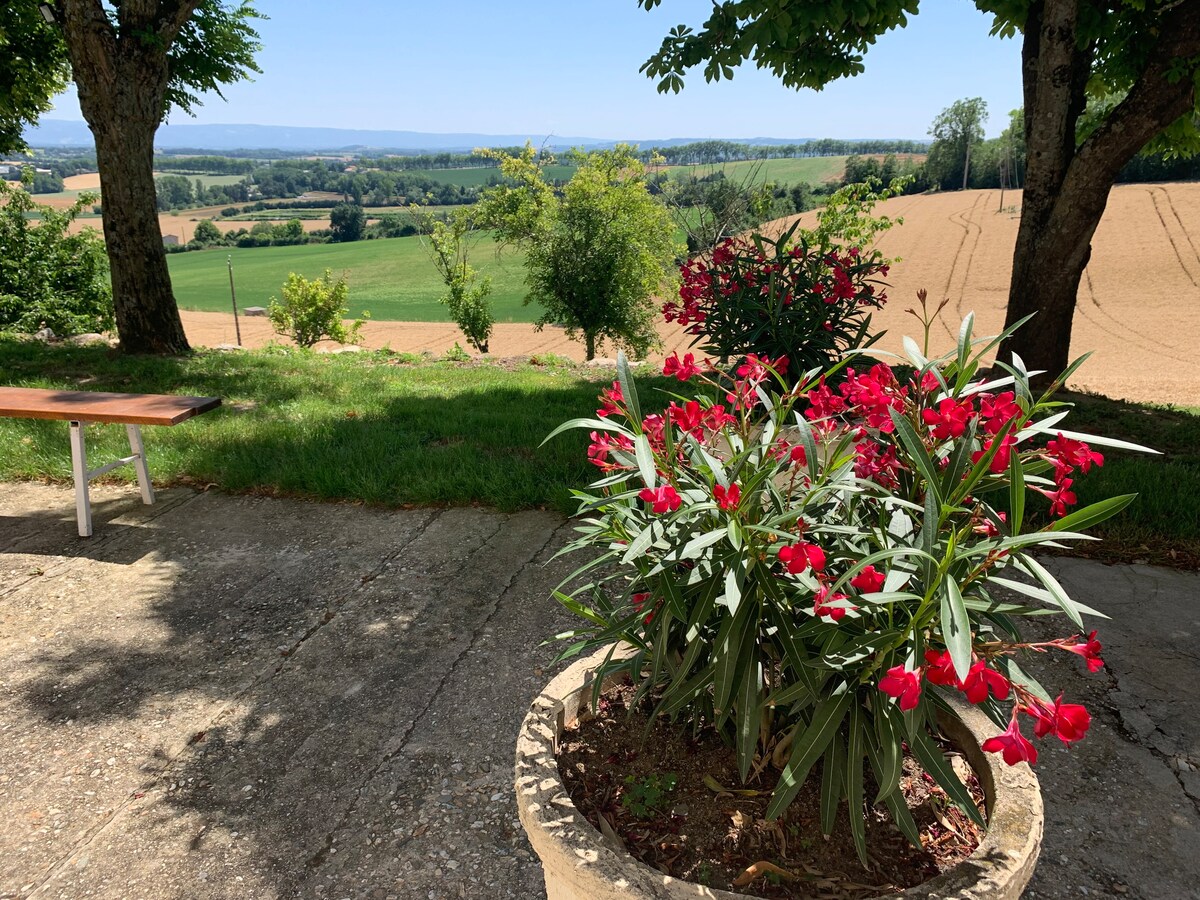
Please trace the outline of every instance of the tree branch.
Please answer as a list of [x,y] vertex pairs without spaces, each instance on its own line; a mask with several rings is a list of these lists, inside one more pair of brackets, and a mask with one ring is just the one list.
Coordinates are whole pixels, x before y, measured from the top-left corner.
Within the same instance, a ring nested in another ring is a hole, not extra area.
[[[1198,63],[1193,59],[1200,55],[1200,0],[1186,0],[1171,8],[1161,22],[1158,43],[1149,56],[1150,62],[1124,98],[1079,148],[1071,168],[1111,171],[1113,176],[1151,140],[1165,128],[1195,108],[1195,77]],[[1180,71],[1180,60],[1193,60],[1184,70]]]

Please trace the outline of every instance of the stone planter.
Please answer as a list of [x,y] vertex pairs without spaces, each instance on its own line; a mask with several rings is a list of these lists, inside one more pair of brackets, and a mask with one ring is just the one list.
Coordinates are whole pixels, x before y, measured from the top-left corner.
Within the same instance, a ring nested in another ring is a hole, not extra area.
[[[574,806],[559,775],[556,754],[558,737],[586,707],[596,665],[602,661],[605,650],[589,658],[579,661],[553,680],[533,703],[519,733],[516,752],[515,785],[519,814],[530,842],[543,864],[548,900],[604,900],[710,898],[747,900],[746,896],[708,888],[668,877],[612,847]],[[953,869],[925,883],[888,897],[981,900],[1017,900],[1034,872],[1042,837],[1043,809],[1037,778],[1025,763],[1012,768],[979,748],[983,740],[997,729],[982,713],[963,702],[956,705],[958,718],[948,717],[942,723],[944,733],[962,750],[977,773],[985,793],[990,825],[984,840],[972,856]]]

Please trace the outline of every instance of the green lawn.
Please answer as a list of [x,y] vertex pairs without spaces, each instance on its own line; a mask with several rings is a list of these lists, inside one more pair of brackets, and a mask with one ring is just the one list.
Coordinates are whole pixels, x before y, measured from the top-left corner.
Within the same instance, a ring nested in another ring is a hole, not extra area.
[[[204,351],[185,358],[121,357],[104,348],[52,347],[0,336],[0,368],[9,384],[33,387],[216,395],[224,399],[223,408],[177,427],[145,429],[152,475],[158,483],[215,484],[227,490],[390,504],[484,504],[506,510],[548,506],[572,513],[569,489],[587,484],[596,472],[586,463],[584,433],[570,432],[541,447],[543,437],[564,420],[593,414],[598,390],[612,378],[612,372],[581,367],[460,363],[376,353],[329,355],[282,349],[227,353]],[[1142,560],[1191,568],[1200,568],[1200,415],[1190,411],[1075,394],[1070,427],[1146,444],[1163,452],[1159,457],[1104,449],[1105,465],[1079,478],[1074,485],[1081,506],[1115,494],[1135,492],[1140,495],[1128,509],[1095,530],[1103,542],[1072,544],[1072,551],[1118,561]],[[47,479],[70,484],[70,458],[65,423],[0,418],[0,479]],[[88,439],[97,460],[124,454],[124,430],[117,426],[90,426]],[[640,378],[644,410],[663,408],[674,383],[655,374]],[[106,477],[128,481],[133,471],[120,468]]]
[[832,180],[841,180],[845,170],[846,156],[782,158],[755,161],[739,161],[716,165],[671,166],[666,169],[672,176],[692,174],[701,177],[723,170],[727,178],[738,181],[753,176],[756,182],[772,181],[778,184],[793,184],[804,182],[816,185]]
[[[593,413],[599,388],[612,378],[612,373],[577,367],[438,362],[373,353],[326,355],[302,351],[202,352],[179,359],[115,357],[104,348],[57,348],[0,337],[0,367],[10,384],[33,387],[125,391],[221,396],[224,406],[175,428],[148,427],[143,431],[152,478],[157,483],[215,484],[226,490],[397,505],[483,504],[505,510],[548,506],[574,512],[568,489],[585,485],[596,473],[586,458],[587,437],[580,431],[559,437],[542,447],[541,442],[561,421]],[[71,473],[66,423],[0,418],[0,479],[47,479],[70,484]],[[89,426],[87,439],[95,461],[128,453],[122,426]],[[119,481],[132,480],[133,471],[126,466],[104,477]]]
[[[229,300],[227,257],[232,257],[238,301],[241,306],[266,306],[272,295],[277,296],[290,271],[311,278],[319,277],[325,268],[347,276],[351,314],[356,315],[367,309],[378,320],[443,322],[451,320],[438,299],[444,292],[443,284],[417,237],[339,243],[278,247],[219,249],[172,254],[168,258],[174,292],[182,308],[205,311],[227,311]],[[495,242],[483,237],[472,253],[472,263],[481,273],[492,276],[492,300],[497,322],[533,322],[540,314],[540,307],[522,305],[525,294],[523,256],[509,248],[497,259]]]

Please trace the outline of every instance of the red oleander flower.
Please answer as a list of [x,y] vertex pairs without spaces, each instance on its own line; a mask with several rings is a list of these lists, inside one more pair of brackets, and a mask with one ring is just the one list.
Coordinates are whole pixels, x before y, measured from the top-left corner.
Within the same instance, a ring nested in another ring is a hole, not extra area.
[[811,565],[815,572],[823,571],[826,561],[825,553],[819,546],[806,542],[800,542],[795,544],[784,546],[778,552],[779,559],[784,563],[789,574],[798,574],[804,571]]
[[716,404],[707,409],[704,414],[704,426],[711,432],[717,432],[729,425],[737,424],[738,418],[726,412],[724,405]]
[[1070,490],[1073,483],[1072,479],[1065,477],[1056,485],[1056,489],[1052,491],[1035,486],[1030,487],[1050,499],[1051,503],[1049,513],[1053,517],[1060,517],[1066,514],[1068,507],[1076,504],[1077,500],[1075,493]]
[[848,582],[862,593],[876,593],[882,590],[886,578],[885,574],[877,570],[871,565],[865,567]]
[[619,380],[613,382],[611,388],[603,389],[599,397],[602,404],[601,408],[596,411],[597,416],[602,418],[623,412],[620,407],[624,402],[621,386]]
[[589,434],[592,442],[589,446],[588,453],[589,461],[606,472],[619,467],[614,463],[609,461],[609,453],[614,450],[633,452],[634,448],[633,442],[627,437],[623,435],[612,435],[593,431]]
[[986,701],[990,692],[993,697],[1000,700],[1008,699],[1010,689],[1010,682],[1003,675],[988,667],[985,660],[979,660],[972,665],[965,679],[959,684],[959,688],[965,695],[969,703],[976,704]]
[[926,679],[933,684],[943,686],[958,686],[959,682],[955,671],[950,653],[944,650],[940,651],[928,648],[925,652],[926,668]]
[[[1016,443],[1016,436],[1010,433],[1004,438],[989,467],[989,471],[994,474],[1000,474],[1006,471],[1009,467],[1011,452]],[[973,453],[971,457],[972,463],[977,463],[992,447],[995,439],[990,439],[984,443],[982,449]]]
[[988,739],[982,745],[982,749],[986,752],[1000,752],[1006,764],[1015,765],[1023,761],[1032,764],[1036,763],[1038,754],[1036,749],[1030,741],[1021,733],[1018,721],[1014,714],[1009,726],[1002,734]]
[[937,410],[929,409],[922,410],[922,420],[932,428],[934,438],[938,440],[961,437],[965,432],[973,412],[970,399],[959,402],[952,398],[945,398],[938,403]]
[[740,501],[740,486],[734,482],[728,489],[719,484],[715,485],[713,489],[713,495],[722,510],[731,510],[736,509]]
[[671,402],[668,409],[668,417],[671,423],[683,431],[690,433],[699,438],[703,436],[704,418],[704,413],[699,402],[693,400],[685,402],[684,406],[680,407],[675,402]]
[[664,363],[663,372],[664,376],[675,376],[679,381],[683,382],[700,373],[701,369],[695,363],[694,354],[688,352],[681,361],[678,354],[673,352]]
[[673,486],[669,485],[664,485],[654,489],[645,488],[639,492],[639,499],[651,504],[653,512],[660,513],[677,510],[681,506],[682,500]]
[[980,410],[979,414],[982,421],[983,431],[989,434],[996,435],[1002,430],[1009,420],[1021,415],[1021,409],[1015,401],[1015,396],[1013,392],[1007,391],[996,395],[980,394]]
[[[631,597],[631,603],[638,614],[643,613],[651,594],[648,592],[634,593]],[[643,614],[643,625],[650,625],[655,615],[657,605]]]
[[[836,624],[850,611],[859,609],[852,605],[833,605],[838,601],[845,601],[849,599],[847,595],[840,593],[832,593],[827,586],[823,586],[814,593],[813,611],[815,615],[832,619]],[[822,552],[822,563],[824,555]],[[814,564],[814,569],[818,568]]]
[[1097,631],[1093,630],[1089,634],[1086,642],[1076,644],[1064,648],[1083,657],[1086,661],[1089,672],[1097,672],[1105,665],[1099,655],[1102,650],[1102,643],[1096,639]]
[[1052,705],[1036,699],[1033,704],[1022,708],[1035,719],[1034,731],[1036,736],[1041,737],[1053,733],[1067,744],[1080,740],[1085,736],[1090,724],[1091,718],[1084,705],[1063,703],[1061,693]]
[[899,706],[901,710],[906,711],[916,708],[919,704],[921,692],[921,670],[907,670],[902,664],[888,670],[885,676],[880,679],[878,686],[883,693],[900,700]]

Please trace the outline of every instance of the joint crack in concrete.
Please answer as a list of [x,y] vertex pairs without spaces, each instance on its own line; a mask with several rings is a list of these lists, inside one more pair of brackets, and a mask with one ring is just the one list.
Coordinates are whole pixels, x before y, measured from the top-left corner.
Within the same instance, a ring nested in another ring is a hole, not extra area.
[[[361,780],[353,798],[339,819],[326,834],[322,846],[307,861],[306,868],[310,873],[319,868],[331,854],[338,832],[345,828],[356,810],[366,788],[382,768],[403,752],[422,718],[432,708],[463,660],[474,648],[502,607],[504,599],[525,569],[537,560],[555,540],[564,525],[552,530],[541,546],[521,565],[513,570],[501,589],[496,592],[494,600],[487,614],[474,630],[470,640],[449,665],[425,704],[411,719],[393,748],[387,751]],[[503,524],[479,546],[481,551],[503,530]]]

